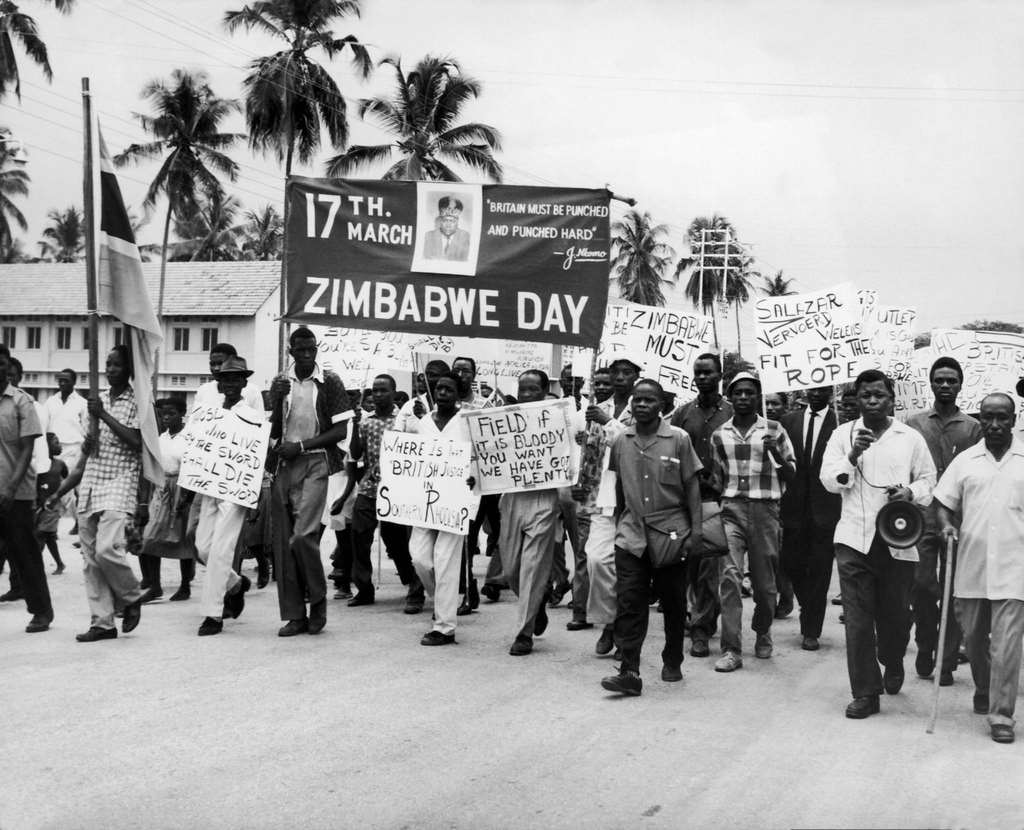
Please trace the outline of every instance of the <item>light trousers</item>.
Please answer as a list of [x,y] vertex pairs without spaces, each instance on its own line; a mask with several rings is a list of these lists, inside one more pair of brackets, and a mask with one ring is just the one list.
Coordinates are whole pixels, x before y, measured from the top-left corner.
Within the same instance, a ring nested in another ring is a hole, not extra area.
[[755,606],[751,626],[757,634],[769,634],[775,613],[777,597],[775,574],[778,565],[781,530],[779,518],[779,503],[775,501],[724,498],[722,502],[722,517],[729,549],[728,554],[720,558],[721,650],[741,653],[742,603],[741,584],[745,554],[748,560]]
[[434,613],[434,630],[444,634],[453,634],[455,630],[459,600],[459,583],[462,559],[462,551],[466,536],[447,532],[416,527],[412,531],[409,543],[411,559],[417,574],[427,593],[433,597]]
[[196,534],[197,557],[206,567],[201,597],[200,612],[204,617],[221,618],[225,594],[234,588],[241,579],[233,568],[234,553],[246,513],[246,508],[230,502],[203,495]]
[[1022,656],[1022,641],[1024,637],[1024,601],[1014,599],[996,600],[955,598],[954,608],[965,637],[968,656],[977,693],[989,695],[988,722],[992,725],[1001,724],[1013,726],[1015,722],[1013,717],[1017,695]]
[[125,543],[125,529],[130,518],[129,514],[119,511],[105,510],[88,514],[80,513],[78,517],[80,542],[84,566],[83,572],[91,617],[90,627],[106,629],[115,629],[114,614],[144,595],[136,576],[127,559]]
[[586,616],[587,621],[596,625],[610,625],[614,623],[617,613],[617,597],[615,551],[615,522],[613,517],[595,513],[590,516],[589,534],[586,544],[586,552],[589,580],[589,590],[587,599]]
[[517,636],[533,637],[536,616],[545,600],[552,563],[558,510],[558,492],[554,489],[502,494],[500,503],[501,518],[501,536],[500,546],[505,574],[512,589],[519,598],[517,609]]

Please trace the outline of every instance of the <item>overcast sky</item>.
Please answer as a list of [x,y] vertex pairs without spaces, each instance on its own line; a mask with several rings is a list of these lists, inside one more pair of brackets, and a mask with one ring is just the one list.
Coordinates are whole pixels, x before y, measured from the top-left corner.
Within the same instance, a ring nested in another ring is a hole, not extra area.
[[[482,98],[465,109],[465,120],[484,121],[502,130],[507,183],[597,187],[607,184],[671,227],[671,243],[681,252],[684,229],[693,217],[719,211],[731,220],[766,274],[782,269],[804,291],[848,280],[879,291],[882,303],[918,306],[923,329],[990,317],[1024,323],[1024,163],[1024,3],[1007,2],[734,2],[563,0],[365,0],[363,18],[340,21],[336,34],[355,34],[379,56],[399,54],[407,67],[427,53],[452,55],[485,86]],[[241,96],[240,83],[250,58],[276,49],[268,39],[242,33],[229,37],[220,23],[224,12],[242,4],[216,1],[83,0],[68,18],[33,0],[22,0],[23,10],[35,16],[51,54],[53,85],[21,54],[22,103],[9,96],[0,110],[0,121],[27,143],[32,196],[22,205],[31,225],[27,240],[34,252],[48,209],[81,203],[80,77],[88,74],[111,151],[145,137],[131,122],[143,83],[179,67],[207,69],[217,95]],[[245,167],[234,191],[249,208],[280,199],[281,173],[275,162],[240,149],[232,155]],[[386,68],[367,83],[355,81],[346,63],[335,62],[332,71],[350,100],[391,89]],[[157,165],[123,170],[122,189],[136,210]],[[354,143],[382,143],[386,136],[351,116]],[[155,219],[142,233],[143,241],[158,241],[162,223]],[[298,173],[323,175],[321,163]],[[227,129],[245,130],[241,117]]]

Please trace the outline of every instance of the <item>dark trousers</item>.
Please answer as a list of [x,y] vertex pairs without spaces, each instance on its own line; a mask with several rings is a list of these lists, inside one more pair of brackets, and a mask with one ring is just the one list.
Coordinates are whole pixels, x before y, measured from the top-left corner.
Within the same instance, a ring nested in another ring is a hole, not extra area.
[[[913,613],[915,626],[915,640],[919,651],[935,652],[937,647],[946,563],[945,546],[938,534],[928,531],[924,535],[918,545],[919,561],[916,566],[912,598]],[[955,615],[952,611],[948,616],[941,671],[953,672],[957,666],[961,630]]]
[[663,664],[677,668],[683,662],[683,647],[686,610],[686,564],[682,563],[664,568],[654,568],[646,551],[641,558],[616,546],[615,557],[617,584],[617,610],[613,636],[622,651],[622,669],[639,672],[642,645],[647,635],[652,584],[662,602],[665,631],[665,644],[662,654]]
[[336,589],[348,588],[352,582],[353,562],[352,525],[347,523],[343,530],[335,530],[336,547],[331,557],[332,567],[341,573],[341,577],[334,579]]
[[820,638],[828,602],[828,590],[832,574],[834,554],[834,526],[816,526],[808,517],[806,522],[799,527],[784,527],[781,550],[781,562],[783,570],[789,579],[800,607],[800,626],[801,636]]
[[[19,590],[24,596],[29,613],[53,618],[53,612],[41,550],[34,536],[33,500],[14,500],[8,509],[0,512],[0,541],[6,549],[6,555],[11,568],[12,590]],[[18,583],[15,587],[15,575]]]
[[685,560],[691,612],[690,629],[691,639],[709,640],[716,632],[721,607],[719,593],[720,578],[719,573],[719,563],[717,558],[699,557]]
[[[374,591],[372,579],[373,570],[371,554],[374,534],[378,523],[375,498],[359,494],[353,507],[352,528],[353,556],[352,578],[358,593],[373,597]],[[388,555],[393,561],[403,585],[409,586],[408,596],[412,599],[422,599],[425,592],[412,563],[409,548],[409,529],[405,526],[380,521],[380,534]]]
[[883,690],[879,663],[888,668],[901,668],[909,638],[911,589],[913,584],[915,563],[894,559],[885,545],[876,536],[867,555],[841,544],[835,544],[835,556],[839,574],[845,621],[847,663],[853,698],[880,694]]

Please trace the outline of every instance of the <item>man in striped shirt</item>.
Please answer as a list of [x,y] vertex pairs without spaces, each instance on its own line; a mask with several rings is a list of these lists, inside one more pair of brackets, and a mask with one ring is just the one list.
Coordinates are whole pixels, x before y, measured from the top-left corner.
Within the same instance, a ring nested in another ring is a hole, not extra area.
[[722,559],[720,587],[722,626],[721,642],[722,656],[714,665],[717,672],[730,672],[742,667],[741,634],[742,600],[740,590],[744,556],[748,556],[755,604],[752,627],[756,634],[755,657],[771,658],[773,644],[770,631],[775,612],[777,594],[774,574],[778,564],[780,536],[780,502],[784,482],[792,481],[795,475],[795,454],[787,434],[778,422],[765,419],[758,414],[761,390],[760,381],[750,373],[741,372],[733,378],[726,391],[735,415],[712,434],[712,455],[716,478],[722,493],[722,515],[730,552]]

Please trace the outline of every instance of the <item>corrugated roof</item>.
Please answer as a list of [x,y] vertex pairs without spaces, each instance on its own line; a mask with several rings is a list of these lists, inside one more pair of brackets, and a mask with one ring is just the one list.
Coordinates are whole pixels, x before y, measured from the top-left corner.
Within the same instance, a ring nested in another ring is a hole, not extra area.
[[[255,313],[277,287],[280,279],[281,262],[242,262],[200,263],[181,262],[167,264],[164,306],[164,315],[249,316]],[[85,263],[0,264],[0,315],[84,315],[86,311]],[[160,265],[158,261],[142,265],[154,306],[158,296]]]

